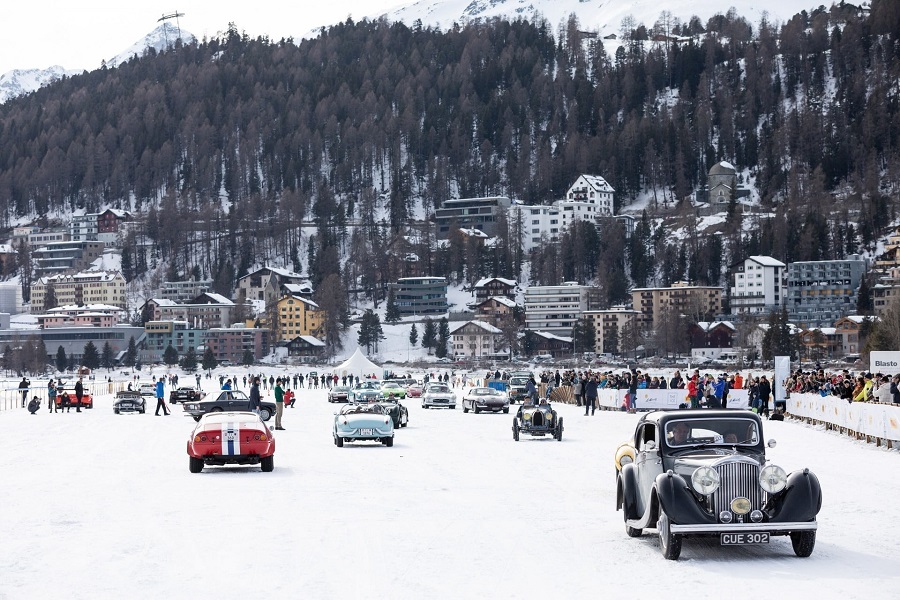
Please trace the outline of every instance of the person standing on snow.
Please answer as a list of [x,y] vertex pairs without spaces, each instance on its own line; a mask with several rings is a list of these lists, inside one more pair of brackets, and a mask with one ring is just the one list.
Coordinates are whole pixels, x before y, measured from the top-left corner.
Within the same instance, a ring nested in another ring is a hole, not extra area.
[[155,392],[157,400],[157,405],[155,413],[156,416],[160,416],[158,415],[161,408],[165,416],[169,416],[169,412],[165,405],[164,396],[165,392],[164,391],[165,384],[164,381],[164,377],[160,377],[156,384]]
[[260,388],[259,390],[260,379],[258,376],[254,376],[250,389],[249,397],[248,410],[259,415],[261,403]]

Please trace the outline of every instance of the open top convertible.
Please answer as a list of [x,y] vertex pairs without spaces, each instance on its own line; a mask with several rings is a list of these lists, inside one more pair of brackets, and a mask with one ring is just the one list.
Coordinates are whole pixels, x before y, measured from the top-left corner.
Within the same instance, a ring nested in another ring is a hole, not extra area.
[[[681,410],[646,413],[638,422],[633,439],[616,451],[617,483],[617,509],[623,509],[626,533],[632,537],[640,536],[644,528],[657,528],[663,557],[674,560],[680,556],[683,538],[694,536],[718,536],[721,545],[749,545],[768,544],[772,536],[789,536],[796,556],[810,556],[815,544],[817,525],[816,516],[821,509],[822,495],[818,479],[808,468],[789,473],[778,466],[767,463],[761,420],[755,413],[731,410]],[[767,446],[775,447],[772,439]]]

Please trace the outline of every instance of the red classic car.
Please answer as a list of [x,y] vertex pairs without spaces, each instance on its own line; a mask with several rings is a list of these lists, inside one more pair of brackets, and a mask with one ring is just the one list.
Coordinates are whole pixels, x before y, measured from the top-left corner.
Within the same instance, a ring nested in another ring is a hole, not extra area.
[[423,385],[417,383],[413,383],[407,386],[407,396],[412,397],[422,397],[424,390]]
[[[78,406],[74,389],[66,388],[68,389],[57,389],[56,404],[57,409],[61,409],[69,407],[74,408]],[[91,394],[85,390],[82,396],[81,408],[93,409],[93,400]]]
[[263,472],[271,472],[274,468],[275,441],[272,432],[264,423],[258,415],[252,412],[211,412],[202,416],[195,427],[187,443],[187,452],[189,456],[189,470],[193,473],[200,473],[205,465],[248,464],[259,464]]

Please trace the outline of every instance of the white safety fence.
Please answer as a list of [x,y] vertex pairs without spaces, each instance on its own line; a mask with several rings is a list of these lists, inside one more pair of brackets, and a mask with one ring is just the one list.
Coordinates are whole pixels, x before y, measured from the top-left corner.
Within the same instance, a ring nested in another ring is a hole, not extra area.
[[[636,409],[640,411],[653,410],[677,410],[681,404],[691,404],[686,389],[637,389],[636,394]],[[603,408],[620,409],[624,404],[628,390],[612,389],[599,389],[598,394],[598,405]],[[749,409],[749,394],[747,390],[740,390],[729,390],[727,398],[727,409]]]
[[787,400],[787,413],[791,416],[805,421],[824,425],[828,429],[836,430],[851,436],[881,445],[897,447],[900,442],[900,405],[871,402],[850,402],[834,396],[822,396],[818,394],[792,394]]

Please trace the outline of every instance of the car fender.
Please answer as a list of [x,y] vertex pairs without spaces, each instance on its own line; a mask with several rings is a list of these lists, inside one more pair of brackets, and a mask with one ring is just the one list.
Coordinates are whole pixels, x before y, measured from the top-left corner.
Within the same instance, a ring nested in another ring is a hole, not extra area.
[[625,514],[625,519],[635,519],[639,517],[637,513],[637,493],[636,472],[633,464],[628,464],[623,468],[619,474],[617,485],[617,510],[623,509]]
[[657,476],[654,486],[660,507],[664,510],[671,523],[676,524],[714,523],[716,518],[707,513],[702,509],[693,493],[683,478],[670,470]]
[[818,478],[808,468],[789,473],[785,489],[780,494],[773,496],[770,500],[770,521],[775,522],[802,522],[814,520],[821,508],[822,502],[822,493]]

